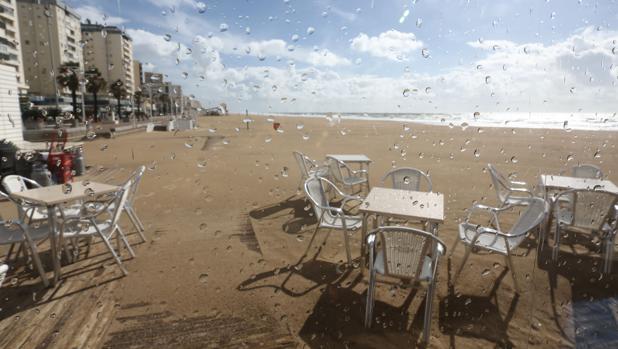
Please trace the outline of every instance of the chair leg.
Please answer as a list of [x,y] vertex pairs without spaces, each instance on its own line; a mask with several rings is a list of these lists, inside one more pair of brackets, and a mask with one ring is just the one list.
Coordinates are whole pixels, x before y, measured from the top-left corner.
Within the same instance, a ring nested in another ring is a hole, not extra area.
[[505,259],[508,267],[510,270],[513,280],[516,292],[516,293],[521,294],[521,290],[518,283],[516,275],[510,255],[505,255]]
[[458,245],[460,241],[460,239],[458,238],[456,238],[455,243],[454,243],[448,256],[449,259],[453,257],[452,256],[454,253],[454,251]]
[[141,220],[133,208],[132,206],[130,209],[130,210],[132,214],[136,220],[142,231],[145,231],[145,228]]
[[120,237],[130,254],[132,258],[135,258],[135,254],[133,250],[127,240],[120,226],[117,226],[117,235],[118,233]]
[[472,248],[471,246],[466,246],[466,251],[463,259],[460,266],[459,267],[454,276],[452,282],[452,283],[454,286],[461,272],[464,267],[467,260],[471,252]]
[[10,258],[14,249],[15,245],[15,243],[12,243],[10,246],[5,258],[5,261],[8,261]]
[[347,229],[344,229],[343,232],[344,236],[344,240],[346,251],[346,255],[347,259],[348,267],[352,265],[352,260],[350,248],[349,243],[350,245],[349,238],[349,237]]
[[560,249],[561,230],[559,224],[557,224],[556,227],[556,231],[555,235],[554,244],[552,252],[552,258],[554,262],[557,261],[558,254]]
[[99,235],[108,249],[112,255],[116,263],[119,267],[124,275],[128,275],[128,272],[123,265],[122,262],[109,241],[101,231],[95,223],[94,225],[96,230]]
[[374,299],[376,279],[376,272],[372,269],[369,274],[369,283],[367,291],[367,295],[365,315],[365,320],[364,324],[365,328],[371,328],[373,320],[373,311],[375,299]]
[[24,233],[26,240],[26,242],[31,252],[34,265],[40,276],[42,280],[45,287],[49,287],[49,281],[47,277],[44,269],[41,262],[35,243],[34,244],[27,233]]
[[433,296],[435,284],[435,280],[432,280],[427,290],[426,299],[423,329],[423,341],[426,346],[429,342],[430,331],[431,325],[431,320],[433,300]]
[[615,246],[615,234],[608,234],[607,238],[605,240],[605,250],[604,273],[606,274],[610,274],[613,266],[613,257]]
[[143,233],[144,229],[143,228],[137,221],[137,217],[134,212],[130,209],[125,209],[125,211],[129,218],[132,223],[136,229],[141,238],[142,242],[146,242],[146,239],[144,234]]

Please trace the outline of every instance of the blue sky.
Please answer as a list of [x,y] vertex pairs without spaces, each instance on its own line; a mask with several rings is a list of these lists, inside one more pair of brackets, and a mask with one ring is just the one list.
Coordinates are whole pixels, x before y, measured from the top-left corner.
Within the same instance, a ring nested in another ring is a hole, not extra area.
[[226,102],[234,110],[312,112],[435,112],[510,111],[615,112],[618,108],[618,43],[618,3],[614,0],[597,1],[583,0],[488,1],[472,0],[437,1],[433,0],[404,1],[400,0],[271,0],[204,1],[182,0],[73,0],[67,2],[85,18],[123,27],[134,40],[136,57],[154,70],[167,73],[169,79],[183,85],[184,90],[207,104]]

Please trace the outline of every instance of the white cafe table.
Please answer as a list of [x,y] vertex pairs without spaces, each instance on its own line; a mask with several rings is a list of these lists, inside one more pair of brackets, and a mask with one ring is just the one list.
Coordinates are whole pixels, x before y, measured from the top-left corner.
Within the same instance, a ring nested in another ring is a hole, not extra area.
[[11,194],[12,197],[23,200],[33,204],[44,206],[47,208],[48,221],[50,229],[50,241],[54,274],[51,285],[55,285],[60,276],[60,260],[58,251],[61,246],[57,246],[58,242],[57,215],[57,208],[61,205],[77,201],[88,197],[115,192],[122,189],[118,186],[94,182],[80,181],[63,185],[56,185],[45,187],[37,188]]
[[[608,180],[564,176],[550,175],[540,175],[539,185],[540,189],[545,199],[551,203],[555,200],[548,195],[552,191],[577,190],[598,190],[610,192],[618,194],[618,187],[612,182]],[[544,241],[551,228],[553,218],[553,214],[550,212],[547,216],[542,231],[543,236],[542,239]]]
[[361,259],[364,258],[367,231],[368,217],[374,214],[376,223],[378,216],[397,218],[408,220],[412,220],[425,221],[429,223],[429,231],[435,235],[437,225],[444,222],[444,195],[440,193],[415,191],[378,187],[373,187],[358,209],[363,215],[361,251]]
[[612,182],[608,180],[562,176],[550,175],[540,175],[540,186],[547,199],[547,193],[552,190],[588,189],[593,190],[601,190],[616,193],[618,194],[618,187]]
[[352,163],[367,164],[371,163],[371,159],[369,159],[366,155],[362,154],[327,154],[325,157],[330,158],[346,163]]

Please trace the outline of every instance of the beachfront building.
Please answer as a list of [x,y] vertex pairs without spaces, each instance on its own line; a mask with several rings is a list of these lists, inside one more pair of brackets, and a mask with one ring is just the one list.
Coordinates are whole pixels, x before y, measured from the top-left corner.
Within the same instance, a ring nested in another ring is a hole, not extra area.
[[17,84],[20,94],[26,94],[28,86],[25,82],[23,66],[23,61],[21,49],[18,13],[16,4],[16,0],[0,0],[0,63],[14,68],[16,73]]
[[86,23],[81,25],[81,29],[84,42],[84,60],[86,67],[96,67],[101,73],[103,78],[109,83],[119,80],[123,82],[128,94],[131,95],[135,92],[134,73],[133,46],[132,39],[118,27]]
[[181,115],[183,111],[183,99],[182,86],[164,81],[164,75],[160,73],[150,72],[144,72],[144,81],[142,90],[145,97],[149,100],[152,107],[153,115]]
[[9,141],[21,147],[23,141],[22,121],[17,90],[21,88],[17,77],[19,74],[14,66],[0,63],[0,141],[4,140]]
[[[19,21],[20,44],[22,52],[25,81],[28,85],[31,98],[41,103],[51,102],[58,103],[63,102],[62,94],[69,94],[69,91],[61,91],[56,82],[55,75],[63,64],[70,63],[77,63],[80,67],[84,67],[81,44],[80,16],[72,9],[61,1],[57,0],[17,0],[17,10]],[[0,0],[1,3],[7,0]]]
[[133,79],[134,87],[135,91],[141,91],[142,87],[143,79],[143,70],[142,63],[139,61],[134,59],[133,62]]

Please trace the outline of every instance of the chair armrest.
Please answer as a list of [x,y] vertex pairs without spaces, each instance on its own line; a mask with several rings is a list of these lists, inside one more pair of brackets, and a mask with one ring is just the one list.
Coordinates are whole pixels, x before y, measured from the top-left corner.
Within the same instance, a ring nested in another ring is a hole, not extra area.
[[497,229],[501,231],[499,220],[498,213],[503,211],[513,206],[510,205],[502,208],[497,208],[485,205],[479,204],[475,204],[470,209],[468,215],[465,220],[466,223],[468,223],[474,212],[482,212],[489,213],[492,217],[495,222]]
[[22,177],[22,179],[23,181],[32,185],[37,188],[43,187],[39,184],[39,183],[33,180],[28,178]]
[[532,198],[536,196],[528,189],[524,188],[509,188],[509,191],[514,192],[522,193],[526,193],[528,195]]

